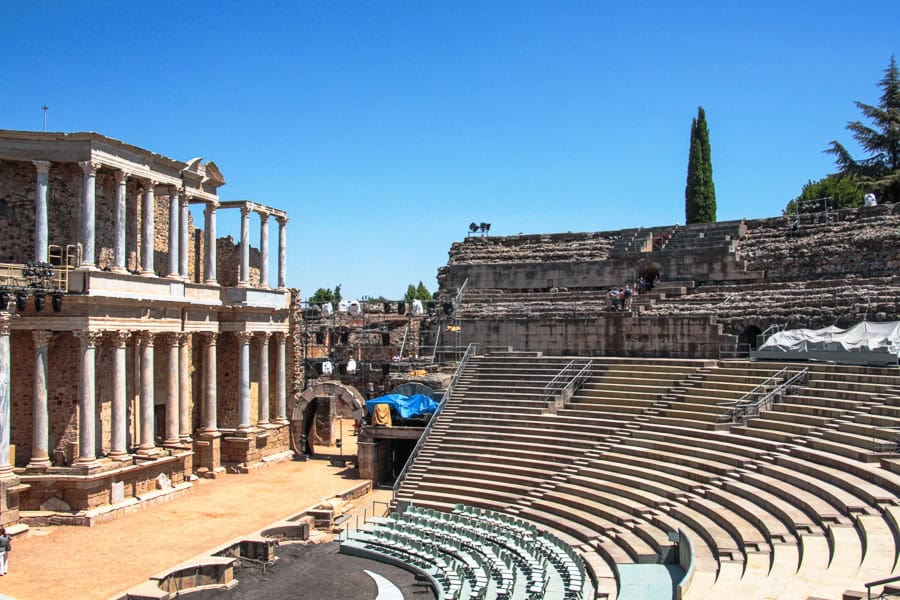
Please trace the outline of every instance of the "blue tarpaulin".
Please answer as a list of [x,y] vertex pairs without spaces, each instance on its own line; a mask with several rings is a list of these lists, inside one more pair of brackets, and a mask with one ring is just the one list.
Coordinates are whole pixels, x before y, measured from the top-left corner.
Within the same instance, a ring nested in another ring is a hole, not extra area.
[[433,413],[436,409],[438,405],[433,399],[425,395],[419,394],[411,396],[407,396],[400,394],[388,394],[383,396],[366,401],[368,413],[371,415],[376,404],[387,404],[402,418],[409,418],[421,415],[427,413]]

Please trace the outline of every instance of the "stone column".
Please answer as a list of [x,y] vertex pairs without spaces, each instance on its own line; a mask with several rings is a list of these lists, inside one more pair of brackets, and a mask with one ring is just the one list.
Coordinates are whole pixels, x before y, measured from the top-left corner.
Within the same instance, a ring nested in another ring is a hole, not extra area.
[[156,182],[152,180],[148,180],[144,182],[142,215],[142,260],[141,275],[151,277],[156,276],[154,264],[155,230],[155,191],[154,189]]
[[127,439],[128,424],[127,413],[126,375],[127,371],[127,345],[131,337],[131,331],[120,330],[112,333],[111,338],[114,352],[113,359],[111,418],[111,433],[110,458],[121,460],[128,458]]
[[79,454],[75,465],[92,466],[96,463],[95,436],[96,401],[95,388],[96,368],[96,348],[102,333],[87,331],[77,331],[73,333],[81,340],[81,352],[79,402]]
[[[7,306],[0,306],[0,479],[13,476],[13,467],[10,463],[11,384],[10,373],[11,369],[10,332],[10,322],[11,316]],[[0,497],[0,502],[5,506],[6,502],[5,498]]]
[[259,213],[260,217],[260,250],[261,254],[260,277],[260,287],[265,288],[269,288],[269,248],[268,233],[269,229],[268,225],[269,213]]
[[205,212],[206,244],[205,267],[205,283],[208,285],[218,285],[216,271],[217,267],[216,234],[216,217],[217,205],[208,202]]
[[253,334],[248,331],[240,331],[235,333],[238,338],[240,347],[239,352],[239,391],[238,422],[237,429],[240,431],[249,431],[253,429],[250,423],[250,344]]
[[182,278],[186,280],[189,276],[189,266],[188,262],[189,256],[189,252],[188,248],[189,242],[189,199],[186,194],[182,194],[181,201],[180,235],[179,252],[180,262],[179,269],[179,273]]
[[205,392],[202,419],[203,417],[203,432],[215,432],[218,430],[217,423],[217,350],[216,343],[218,334],[214,332],[205,333],[207,339],[205,367]]
[[179,252],[180,246],[180,225],[181,207],[179,189],[175,186],[169,186],[169,229],[168,252],[169,278],[180,278],[179,268],[180,268]]
[[249,276],[250,242],[249,223],[251,209],[243,205],[240,210],[241,212],[241,254],[240,271],[238,287],[249,287]]
[[49,421],[48,398],[48,353],[49,345],[54,333],[50,331],[33,331],[32,335],[35,347],[34,387],[32,448],[31,458],[27,466],[28,470],[45,470],[50,466],[49,451]]
[[142,353],[141,359],[140,414],[140,441],[137,454],[153,454],[155,449],[154,430],[154,342],[155,334],[144,330],[141,334]]
[[82,236],[83,248],[81,268],[96,269],[95,248],[95,233],[96,229],[95,214],[96,173],[101,165],[97,162],[91,161],[80,161],[80,165],[84,173],[83,184],[82,225]]
[[50,161],[33,161],[37,171],[37,177],[35,195],[35,248],[34,261],[39,262],[48,262],[48,248],[49,244],[48,223],[48,186]]
[[259,375],[258,398],[258,418],[257,420],[259,425],[268,425],[270,421],[269,416],[270,393],[269,392],[269,338],[272,334],[268,332],[261,332],[259,335],[260,342],[259,351]]
[[286,333],[276,333],[275,337],[277,345],[276,360],[275,386],[276,404],[276,422],[284,424],[288,422],[286,415]]
[[121,273],[127,272],[126,265],[126,249],[127,179],[130,173],[120,170],[115,170],[116,192],[115,233],[114,264],[111,271]]
[[190,409],[190,389],[189,368],[191,361],[189,339],[189,334],[185,332],[177,334],[179,341],[179,395],[179,437],[182,444],[188,444],[192,442],[191,420]]
[[179,382],[180,370],[179,366],[180,350],[180,339],[178,334],[168,334],[164,340],[164,344],[168,351],[167,380],[167,394],[165,404],[165,432],[163,445],[167,447],[176,447],[180,445],[180,434],[179,425],[180,421],[179,398],[180,387]]
[[282,291],[286,289],[286,225],[288,221],[287,217],[277,217],[277,221],[279,225],[279,244],[278,267],[278,289]]

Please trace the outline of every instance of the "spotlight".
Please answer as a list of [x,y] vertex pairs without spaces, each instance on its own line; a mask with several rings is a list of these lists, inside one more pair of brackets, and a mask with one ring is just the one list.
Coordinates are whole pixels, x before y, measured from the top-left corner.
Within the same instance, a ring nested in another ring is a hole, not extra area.
[[404,315],[406,311],[406,306],[405,302],[398,302],[397,309],[397,314],[402,315]]
[[62,307],[63,298],[63,294],[54,294],[51,299],[51,305],[54,312],[60,312]]
[[0,310],[6,310],[9,303],[10,297],[8,292],[2,291],[0,294]]
[[470,233],[474,233],[478,231],[479,225],[473,222],[469,224],[469,229]]
[[37,312],[41,312],[44,309],[46,301],[46,294],[42,292],[36,292],[34,295],[34,305]]
[[27,294],[24,292],[16,292],[16,307],[19,312],[23,312],[26,310],[27,302]]
[[448,315],[452,314],[453,310],[453,303],[451,302],[444,302],[442,305],[444,313]]

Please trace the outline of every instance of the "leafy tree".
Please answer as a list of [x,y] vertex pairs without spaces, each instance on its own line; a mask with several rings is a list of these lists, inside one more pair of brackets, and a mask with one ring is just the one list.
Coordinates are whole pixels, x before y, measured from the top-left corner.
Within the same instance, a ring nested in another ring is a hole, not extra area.
[[872,122],[871,126],[859,121],[849,122],[847,126],[853,137],[865,151],[873,155],[868,158],[856,161],[847,149],[837,141],[832,141],[826,152],[835,156],[835,160],[842,174],[856,176],[866,189],[877,194],[881,202],[894,203],[900,201],[900,78],[894,54],[892,55],[883,77],[878,84],[883,91],[877,107],[857,101],[856,105],[866,118]]
[[432,295],[430,291],[425,287],[421,280],[416,289],[416,298],[424,302],[432,299]]
[[833,208],[850,208],[862,206],[865,190],[858,180],[850,175],[832,174],[815,181],[810,180],[803,187],[799,196],[790,201],[784,211],[785,214],[795,213],[797,202],[799,202],[829,198],[833,199]]
[[685,210],[686,224],[715,222],[716,218],[716,209],[715,188],[713,182],[709,134],[703,107],[698,107],[698,116],[692,120],[688,169],[685,193]]
[[341,289],[341,283],[332,290],[327,288],[319,288],[309,299],[309,303],[316,304],[328,303],[331,302],[338,303],[342,300]]
[[413,284],[409,284],[405,296],[404,294],[404,299],[406,303],[412,302],[412,300],[416,299],[416,288]]

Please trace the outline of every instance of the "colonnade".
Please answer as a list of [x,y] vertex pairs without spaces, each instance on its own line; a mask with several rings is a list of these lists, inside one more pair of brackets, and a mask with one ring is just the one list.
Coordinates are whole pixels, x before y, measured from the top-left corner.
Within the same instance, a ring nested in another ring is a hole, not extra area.
[[[141,239],[139,273],[144,276],[155,277],[155,195],[157,186],[165,185],[169,199],[168,248],[168,278],[188,280],[189,226],[189,205],[192,198],[181,186],[135,175],[125,170],[116,168],[113,172],[116,184],[115,198],[114,246],[112,272],[127,273],[126,226],[128,222],[127,209],[127,183],[129,178],[138,180],[142,205],[140,229]],[[88,270],[96,269],[96,173],[105,166],[96,160],[78,162],[83,171],[82,212],[82,250],[81,267]],[[260,269],[260,287],[269,288],[268,257],[268,221],[270,214],[254,204],[252,208],[245,205],[241,206],[241,258],[239,287],[249,287],[249,214],[254,210],[259,213],[261,226],[260,237],[261,264]],[[48,198],[50,161],[35,160],[36,174],[35,209],[35,244],[34,261],[47,263],[49,242],[48,211]],[[217,285],[216,228],[216,214],[219,202],[201,199],[206,205],[204,219],[206,253],[204,259],[205,285]],[[286,216],[275,214],[279,225],[278,280],[277,289],[286,290]]]
[[[140,356],[140,369],[135,375],[134,387],[139,392],[138,415],[139,435],[133,448],[138,457],[151,457],[159,452],[154,439],[155,428],[154,371],[155,347],[160,346],[168,355],[169,367],[167,371],[163,447],[182,447],[192,441],[190,410],[189,353],[188,332],[77,331],[72,333],[80,340],[78,452],[74,465],[89,467],[96,464],[96,356],[98,347],[106,342],[112,349],[112,390],[109,457],[115,459],[129,459],[126,381],[127,348],[130,341]],[[259,339],[259,405],[257,426],[269,425],[269,340],[273,336],[277,345],[275,375],[275,424],[286,424],[286,337],[285,333],[255,332],[235,332],[240,342],[238,411],[239,415],[238,431],[251,431],[249,403],[250,342],[255,337]],[[27,467],[31,470],[44,470],[50,466],[48,388],[48,350],[55,331],[32,331],[34,346],[34,363],[32,453]],[[10,347],[9,314],[0,311],[0,477],[13,468],[10,462]],[[199,332],[197,338],[205,338],[206,349],[203,367],[203,381],[201,433],[218,432],[216,380],[218,332]]]

